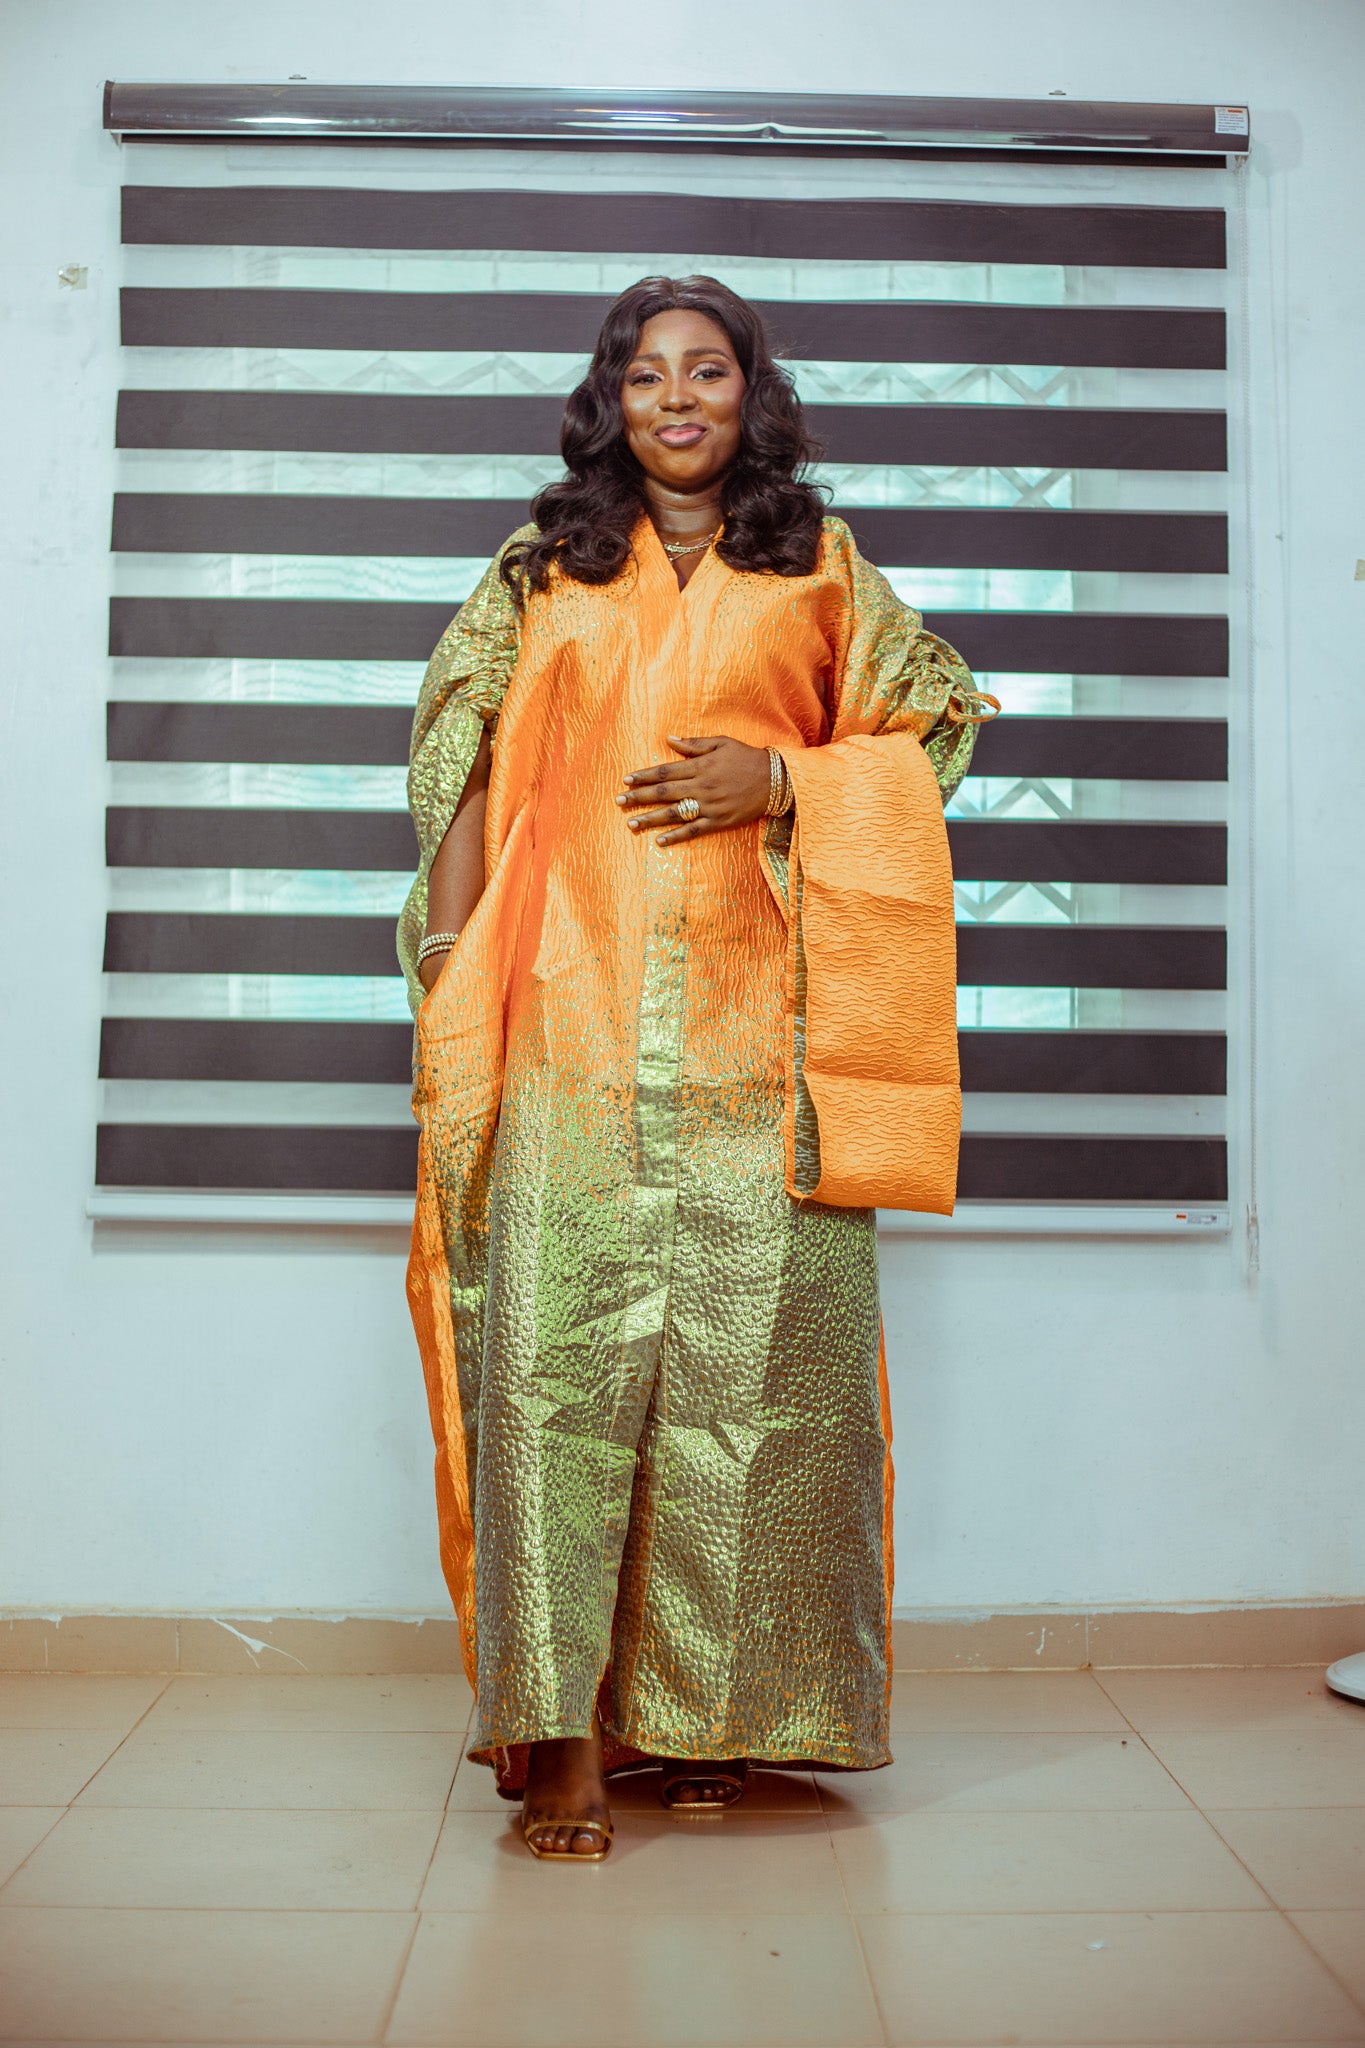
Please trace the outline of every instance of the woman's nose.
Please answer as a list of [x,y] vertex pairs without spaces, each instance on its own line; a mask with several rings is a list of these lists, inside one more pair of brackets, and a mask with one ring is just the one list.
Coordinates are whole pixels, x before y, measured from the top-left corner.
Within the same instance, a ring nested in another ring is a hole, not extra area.
[[660,400],[661,409],[681,411],[691,409],[696,403],[695,395],[686,384],[680,384],[666,388]]

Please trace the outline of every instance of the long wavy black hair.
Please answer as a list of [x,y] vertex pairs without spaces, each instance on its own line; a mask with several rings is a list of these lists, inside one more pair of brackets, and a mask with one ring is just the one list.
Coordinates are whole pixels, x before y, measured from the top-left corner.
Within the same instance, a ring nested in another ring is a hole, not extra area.
[[567,400],[560,448],[568,475],[539,492],[530,509],[539,534],[506,550],[500,572],[517,596],[546,589],[553,564],[575,581],[600,586],[622,572],[644,503],[643,471],[628,447],[622,415],[621,388],[645,322],[665,311],[684,309],[710,317],[726,332],[745,380],[739,453],[724,480],[721,503],[725,529],[716,551],[731,569],[799,577],[812,573],[817,556],[825,503],[804,473],[821,452],[808,435],[799,399],[788,372],[774,359],[757,309],[711,276],[646,277],[622,293],[607,311],[587,374]]

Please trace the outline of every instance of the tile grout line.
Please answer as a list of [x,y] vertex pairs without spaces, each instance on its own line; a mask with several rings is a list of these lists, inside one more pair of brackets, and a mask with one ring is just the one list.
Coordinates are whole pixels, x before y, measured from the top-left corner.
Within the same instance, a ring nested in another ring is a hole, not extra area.
[[1305,1932],[1297,1924],[1286,1909],[1278,1909],[1297,1940],[1338,1987],[1354,2009],[1365,2018],[1365,2002],[1356,1996],[1340,1976],[1333,1965],[1318,1950]]
[[[4,1893],[12,1882],[18,1877],[37,1851],[48,1839],[69,1813],[70,1807],[66,1806],[59,1811],[56,1818],[38,1841],[34,1843],[28,1853],[0,1885],[0,1910],[5,1906]],[[20,1811],[25,1809],[9,1809]]]
[[109,1750],[98,1767],[78,1788],[72,1799],[66,1802],[69,1811],[88,1788],[140,1727],[157,1705],[172,1681],[172,1674],[165,1674],[160,1691],[125,1731],[113,1748]]
[[469,1738],[469,1723],[473,1717],[473,1705],[462,1729],[455,1729],[454,1738],[456,1757],[440,1812],[440,1820],[436,1825],[436,1834],[432,1839],[432,1849],[417,1887],[409,1936],[393,1981],[393,1994],[389,2000],[375,2040],[387,2043],[391,2026],[401,1998],[411,1953],[417,1944],[417,1935],[422,1929],[422,1900],[440,1844],[440,1837],[446,1833],[446,1822],[450,1817],[450,1799],[454,1793],[454,1783],[465,1760],[465,1744]]
[[[422,1914],[419,1906],[412,1911],[412,1927],[395,1975],[392,1992],[388,2001],[379,2027],[372,2039],[375,2044],[386,2043],[392,2025],[421,1922]],[[441,1834],[438,1828],[437,1841]]]
[[[1155,1750],[1119,1702],[1105,1688],[1097,1675],[1096,1681],[1129,1727],[1136,1739],[1182,1793],[1190,1805],[1220,1841],[1225,1840],[1200,1804],[1181,1782],[1173,1768]],[[1262,1893],[1274,1911],[1283,1917],[1283,1911],[1263,1884],[1232,1850],[1230,1843],[1224,1844]]]
[[[268,1916],[300,1921],[316,1916],[359,1919],[375,1916],[394,1917],[417,1914],[418,1908],[377,1905],[288,1905],[254,1904],[219,1905],[113,1904],[21,1902],[7,1906],[0,1900],[0,1914],[25,1912],[55,1915],[71,1913],[190,1915],[205,1915],[225,1919],[240,1915]],[[481,1907],[445,1909],[450,1917],[487,1910]]]
[[[171,1682],[171,1678],[167,1674],[161,1688],[128,1728],[114,1749],[107,1754],[95,1772],[78,1789],[71,1799],[64,1803],[58,1817],[23,1859],[0,1885],[0,1904],[3,1904],[3,1894],[8,1887],[21,1873],[32,1858],[72,1810],[76,1800],[123,1745],[147,1717],[163,1696],[165,1691]],[[59,1733],[63,1731],[51,1730],[50,1733]],[[46,1673],[38,1675],[50,1675]]]
[[[70,1912],[200,1914],[228,1917],[239,1914],[272,1914],[301,1920],[317,1914],[333,1918],[432,1912],[446,1918],[462,1918],[492,1910],[485,1905],[414,1908],[378,1905],[154,1905],[23,1902],[9,1906],[0,1901],[0,1913],[28,1911],[57,1914]],[[993,1920],[1063,1918],[1192,1918],[1211,1913],[1225,1918],[1264,1914],[1267,1909],[1255,1906],[1175,1906],[1147,1907],[1130,1906],[1034,1908],[1027,1906],[972,1908],[965,1917]],[[964,1908],[884,1908],[866,1917],[889,1921],[940,1921],[964,1916]],[[643,1909],[636,1917],[649,1920],[691,1921],[708,1913],[707,1907],[680,1914],[674,1906]],[[801,1920],[819,1920],[822,1916],[814,1909],[798,1909],[785,1917]],[[1353,1912],[1355,1908],[1328,1908],[1307,1910]],[[476,1817],[496,1821],[499,1816],[483,1814]]]
[[[385,2032],[392,2023],[392,2014],[395,2009],[398,1998],[401,1994],[402,1984],[415,1941],[416,1932],[419,1931],[420,1917],[422,1917],[420,1904],[416,1910],[416,1919],[398,1975],[397,1983],[389,2009],[389,2016],[385,2023]],[[1242,1860],[1234,1849],[1225,1841],[1216,1825],[1205,1810],[1194,1801],[1190,1797],[1181,1785],[1182,1792],[1189,1802],[1192,1809],[1197,1812],[1227,1849],[1237,1862],[1241,1864]],[[169,1677],[138,1718],[126,1732],[123,1738],[124,1742],[133,1733],[164,1698],[172,1681]],[[1339,1983],[1335,1973],[1329,1964],[1324,1961],[1306,1935],[1291,1920],[1290,1924],[1294,1927],[1294,1931],[1298,1938],[1299,1944],[1306,1946],[1315,1959],[1326,1972],[1333,1982]],[[1129,1726],[1132,1732],[1150,1753],[1155,1754],[1151,1749],[1151,1745],[1147,1743],[1140,1730],[1136,1728],[1130,1718],[1119,1705],[1105,1689],[1102,1682],[1097,1677],[1096,1682],[1100,1687],[1101,1691],[1119,1713],[1124,1723]],[[860,1951],[862,1946],[860,1929],[856,1917],[848,1906],[846,1887],[844,1886],[842,1869],[840,1866],[839,1871],[841,1890],[844,1894],[846,1907],[849,1913],[849,1917],[854,1921],[855,1934],[859,1941]],[[823,1807],[821,1802],[819,1809],[825,1822],[826,1835],[833,1842],[832,1817]],[[447,1791],[443,1814],[449,1812],[449,1799],[453,1794],[453,1788],[458,1764],[456,1770],[452,1772],[450,1784]],[[1181,1783],[1167,1764],[1158,1756],[1157,1761],[1162,1764],[1163,1771],[1178,1785]],[[1288,1909],[1281,1908],[1274,1899],[1270,1897],[1270,1904],[1273,1910],[1282,1917],[1288,1917]],[[875,1985],[871,1985],[873,1996],[874,2006],[878,2013],[879,2021],[881,2017],[880,2003],[877,1999]],[[1342,1986],[1345,1995],[1354,2010],[1357,2006],[1357,2001],[1346,1987]],[[432,1857],[428,1859],[428,1872],[435,1853],[435,1848],[439,1843],[441,1827],[438,1826],[436,1842],[433,1846]],[[1254,1872],[1248,1871],[1248,1875],[1252,1876],[1253,1881],[1256,1885],[1258,1890],[1262,1891],[1266,1889],[1255,1876]],[[454,1732],[459,1740],[459,1731],[452,1731],[448,1730],[438,1731],[428,1731],[426,1732],[447,1734]],[[1263,1809],[1236,1809],[1240,1810],[1256,1810],[1270,1812],[1284,1810],[1276,1808],[1265,1808]],[[117,1753],[118,1749],[122,1747],[122,1741],[110,1753],[110,1757]],[[863,1956],[864,1968],[870,1979],[870,1974],[867,1970],[866,1956],[864,1952]],[[298,1732],[311,1734],[324,1731],[303,1730]],[[887,2037],[885,2022],[881,2021],[884,2037]],[[308,1809],[306,1810],[335,1811],[338,1809],[325,1809]],[[261,1810],[275,1811],[283,1809],[270,1808]],[[359,1910],[363,1911],[372,1909],[361,1908],[352,1910]],[[340,1731],[344,1732],[369,1732],[367,1731]],[[1249,1908],[1241,1910],[1260,1910],[1255,1908]],[[68,1809],[74,1803],[68,1801]],[[1124,1809],[1113,1809],[1119,1811],[1128,1811]],[[1012,1811],[1015,1809],[1002,1809],[1006,1811]],[[838,1858],[836,1853],[836,1866],[838,1863]],[[105,1767],[102,1763],[100,1770]],[[98,1770],[94,1775],[99,1775]],[[421,1731],[408,1731],[412,1732],[423,1732]],[[347,1910],[345,1909],[332,1909],[336,1910]],[[80,1797],[79,1793],[75,1796]],[[436,1809],[427,1809],[433,1811]],[[110,1759],[106,1758],[106,1762]]]
[[[1281,1906],[1224,1835],[1209,1813],[1197,1806],[1197,1810],[1218,1839],[1270,1900],[1280,1918],[1287,1922],[1292,1932],[1339,1987],[1354,2007],[1365,2017],[1365,2001],[1358,1998],[1293,1919],[1292,1912],[1314,1910],[1307,1908],[1289,1909]],[[1350,1808],[1277,1808],[1245,1809],[1227,1808],[1219,1810],[1275,1812],[1300,1811],[1350,1811]],[[1352,1910],[1352,1909],[1316,1909],[1318,1910]]]
[[[414,1910],[420,1917],[422,1910],[422,1897],[451,1811],[449,1803],[460,1767],[463,1762],[468,1730],[468,1719],[464,1728],[456,1733],[457,1758],[443,1804],[431,1850],[416,1890]],[[380,2036],[382,2040],[392,2016],[392,2005]],[[406,1967],[406,1956],[399,1977],[399,1990]],[[398,1992],[396,1988],[393,2003],[397,2003]]]
[[819,1779],[812,1773],[818,1801],[847,1919],[851,1929],[882,2038],[883,2048],[890,2048],[892,2034],[869,1963],[858,1918],[852,1909],[842,1866],[835,1846],[829,1811],[824,1808]]
[[[273,1803],[266,1805],[203,1806],[197,1802],[189,1805],[173,1802],[167,1805],[156,1804],[149,1806],[146,1801],[131,1802],[112,1802],[86,1810],[114,1812],[141,1811],[166,1812],[220,1811],[229,1812],[315,1812],[321,1813],[370,1812],[420,1813],[439,1809],[426,1807],[358,1806],[352,1804],[342,1807],[334,1805],[294,1807]],[[462,1750],[466,1729],[453,1731],[448,1728],[425,1730],[362,1729],[266,1728],[226,1726],[180,1730],[176,1732],[213,1738],[225,1735],[295,1735],[313,1737],[332,1734],[354,1735],[456,1735]],[[211,1682],[217,1677],[235,1677],[247,1674],[189,1674],[152,1674],[162,1679],[161,1687],[96,1768],[65,1804],[58,1819],[42,1838],[44,1842],[128,1741],[143,1725],[166,1696],[179,1677],[206,1678]],[[2,1676],[32,1676],[79,1677],[86,1680],[108,1676],[129,1676],[135,1674],[70,1674],[66,1673],[6,1674]],[[36,1852],[40,1842],[29,1853],[0,1887],[0,1895]],[[452,1792],[457,1765],[452,1771],[451,1780],[439,1810],[444,1819]],[[342,1909],[337,1910],[368,1910],[370,1909]],[[50,1734],[61,1730],[48,1730]],[[424,1676],[441,1674],[416,1674]],[[1,1808],[8,1802],[0,1802]]]
[[[1097,1682],[1150,1754],[1190,1802],[1192,1807],[1264,1896],[1277,1916],[1287,1925],[1296,1941],[1309,1953],[1356,2010],[1365,2016],[1365,2006],[1352,1992],[1304,1933],[1227,1840],[1206,1811],[1181,1782],[1173,1768],[1159,1756],[1116,1699],[1104,1687],[1097,1675]],[[1252,1809],[1266,1811],[1282,1809]]]
[[[1285,2041],[1282,2034],[1269,2044],[1248,2043],[1244,2032],[1235,2037],[1226,2035],[1211,2037],[1172,2039],[1158,2044],[1130,2037],[1118,2038],[1099,2044],[1099,2048],[1304,2048],[1304,2044]],[[923,2039],[911,2043],[909,2048],[965,2048],[961,2039],[940,2037],[931,2040]],[[1362,2048],[1365,2036],[1352,2036],[1328,2044],[1316,2038],[1307,2048]],[[1070,2044],[1047,2043],[1045,2048],[1070,2048]],[[251,2048],[277,2048],[277,2044],[251,2044]],[[985,2048],[1000,2048],[1000,2036]],[[423,2048],[435,2048],[435,2044],[423,2044]],[[236,2048],[244,2048],[244,2044],[236,2044]],[[67,2048],[67,2044],[60,2044],[60,2048]],[[446,2044],[439,2044],[439,2048],[446,2048]],[[836,2048],[843,2048],[843,2044],[836,2044]]]

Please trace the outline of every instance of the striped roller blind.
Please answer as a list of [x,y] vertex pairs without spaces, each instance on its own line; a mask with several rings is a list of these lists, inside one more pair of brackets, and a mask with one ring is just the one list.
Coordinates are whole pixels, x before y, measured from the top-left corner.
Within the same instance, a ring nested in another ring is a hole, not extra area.
[[392,931],[416,853],[402,793],[410,714],[425,656],[536,488],[557,473],[557,423],[611,294],[646,271],[709,270],[760,303],[826,449],[821,475],[861,546],[1006,705],[949,815],[959,914],[964,1204],[1126,1205],[1182,1213],[1225,1203],[1227,677],[1224,171],[532,155],[289,151],[224,145],[128,148],[109,708],[108,916],[97,1179],[101,1189],[405,1192],[413,1183],[409,1024]]

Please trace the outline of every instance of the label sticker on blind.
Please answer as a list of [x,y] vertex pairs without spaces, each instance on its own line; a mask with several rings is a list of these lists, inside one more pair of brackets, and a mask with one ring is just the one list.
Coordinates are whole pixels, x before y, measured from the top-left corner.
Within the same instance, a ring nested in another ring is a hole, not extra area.
[[1246,136],[1249,132],[1249,116],[1247,107],[1219,106],[1214,108],[1215,118],[1215,133],[1231,135]]

